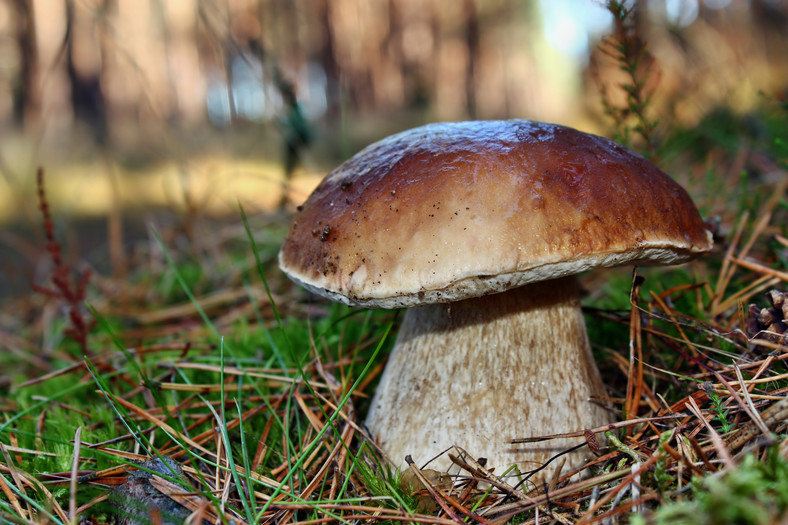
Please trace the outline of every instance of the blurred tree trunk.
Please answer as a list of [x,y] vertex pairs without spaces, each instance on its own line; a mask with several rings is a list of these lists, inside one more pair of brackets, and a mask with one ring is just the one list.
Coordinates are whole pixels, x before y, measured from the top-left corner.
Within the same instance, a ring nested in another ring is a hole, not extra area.
[[13,0],[12,4],[15,11],[16,21],[16,32],[15,36],[21,57],[20,72],[12,87],[13,107],[13,116],[15,124],[23,126],[37,121],[39,114],[39,91],[37,83],[38,59],[38,52],[36,42],[36,30],[32,4],[32,0]]
[[151,2],[152,12],[160,35],[161,49],[165,65],[165,71],[167,82],[167,90],[164,119],[171,125],[176,126],[180,123],[182,115],[180,108],[180,103],[176,86],[176,79],[174,78],[175,70],[172,66],[171,61],[172,35],[169,21],[167,19],[166,8],[164,0],[156,0]]
[[87,128],[94,143],[98,148],[104,163],[112,192],[110,198],[112,202],[107,218],[107,238],[109,254],[114,278],[123,278],[127,271],[127,260],[125,256],[121,197],[117,178],[112,161],[108,110],[105,95],[102,88],[102,76],[106,76],[114,37],[108,30],[105,19],[116,6],[114,0],[102,0],[100,5],[96,7],[96,19],[88,22],[79,19],[74,0],[66,0],[66,27],[65,36],[66,72],[70,89],[71,104],[75,121],[81,121]]
[[[74,0],[66,0],[66,71],[71,92],[71,103],[75,119],[82,121],[90,128],[96,144],[103,146],[107,138],[108,127],[106,106],[101,84],[101,66],[94,70],[79,61],[84,59],[75,52],[74,44],[77,33],[82,28],[78,28]],[[110,0],[103,0],[102,5],[102,12],[110,7]],[[93,51],[101,54],[101,42],[96,42],[99,49]]]
[[[785,35],[788,34],[788,2],[771,2],[764,0],[752,0],[751,5],[752,21],[749,28],[756,28],[760,30],[754,33],[758,39],[761,48],[766,57],[776,61],[784,61],[786,49],[784,42]],[[788,79],[783,79],[783,89],[788,89]]]
[[476,63],[479,51],[479,28],[478,15],[475,3],[475,0],[465,0],[463,5],[465,24],[465,35],[468,57],[465,80],[466,100],[466,111],[470,119],[475,119],[477,112],[475,79],[476,71]]
[[334,26],[330,22],[330,0],[320,0],[318,6],[318,16],[321,25],[322,41],[320,45],[320,52],[319,59],[326,76],[326,117],[332,120],[337,116],[338,102],[340,94],[339,89],[340,74],[336,54],[335,40],[336,38]]
[[[383,68],[385,60],[390,63],[390,74],[400,75],[398,81],[403,87],[402,100],[407,106],[410,102],[409,86],[406,85],[407,80],[411,78],[412,69],[405,59],[403,50],[404,42],[403,27],[403,18],[397,0],[389,0],[387,6],[387,36],[381,40],[380,60],[370,62],[370,67],[373,75],[385,78],[386,72]],[[377,98],[385,100],[386,96]],[[380,81],[375,85],[381,85]]]
[[[348,92],[348,99],[355,110],[365,111],[376,108],[375,77],[375,70],[379,65],[379,60],[376,64],[367,61],[350,58],[342,73],[347,77],[346,87]],[[346,40],[353,37],[346,34],[341,37]]]
[[292,0],[283,0],[283,16],[282,23],[285,30],[284,53],[279,56],[284,58],[292,63],[297,65],[298,61],[301,57],[301,53],[304,48],[299,38],[300,33],[299,29],[298,10],[301,6],[296,5],[296,2]]
[[788,5],[784,2],[777,2],[765,0],[751,0],[751,8],[755,22],[755,27],[766,27],[770,30],[775,30],[783,32],[788,30]]

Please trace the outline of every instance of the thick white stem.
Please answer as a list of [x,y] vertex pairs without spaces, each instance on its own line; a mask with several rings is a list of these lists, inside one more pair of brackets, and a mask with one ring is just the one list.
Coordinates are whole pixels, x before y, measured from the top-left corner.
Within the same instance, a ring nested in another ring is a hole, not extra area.
[[[589,346],[574,276],[529,285],[507,292],[454,303],[423,306],[408,310],[393,351],[372,402],[366,423],[372,434],[396,465],[404,466],[404,457],[409,453],[420,466],[456,443],[475,457],[485,457],[498,474],[516,463],[522,472],[536,468],[558,453],[581,442],[583,438],[553,440],[524,445],[509,444],[513,438],[531,437],[581,430],[609,423],[613,417],[598,403],[606,394]],[[564,471],[580,465],[590,455],[586,447],[569,455]],[[446,454],[430,464],[432,469],[447,470],[452,465]],[[546,469],[540,476],[550,475],[551,469]]]

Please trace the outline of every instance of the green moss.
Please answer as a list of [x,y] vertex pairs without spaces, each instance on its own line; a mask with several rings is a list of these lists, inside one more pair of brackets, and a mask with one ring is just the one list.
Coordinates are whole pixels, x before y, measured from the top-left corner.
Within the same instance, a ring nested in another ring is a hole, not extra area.
[[677,501],[664,506],[655,512],[647,522],[643,516],[633,520],[633,524],[643,523],[701,525],[736,524],[743,525],[768,525],[780,522],[788,508],[788,462],[780,456],[777,447],[771,447],[763,461],[752,455],[746,455],[736,467],[721,474],[709,475],[693,484],[691,501]]

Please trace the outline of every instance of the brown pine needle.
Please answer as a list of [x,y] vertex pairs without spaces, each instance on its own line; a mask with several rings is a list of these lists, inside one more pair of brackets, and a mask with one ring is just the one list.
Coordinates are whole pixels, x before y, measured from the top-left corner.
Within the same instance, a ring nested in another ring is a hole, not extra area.
[[736,257],[730,257],[730,260],[739,266],[755,271],[764,275],[778,279],[782,281],[788,281],[788,273],[773,269],[756,262]]
[[[259,303],[267,304],[269,299],[264,288],[260,286],[251,289],[243,288],[221,290],[197,299],[197,303],[204,311],[208,312],[224,305],[235,303],[240,300],[253,299]],[[195,305],[191,301],[155,311],[142,311],[135,316],[141,324],[152,324],[164,322],[179,318],[199,315]]]
[[[259,371],[249,368],[244,368],[229,366],[224,366],[210,365],[198,363],[190,363],[183,362],[166,366],[177,368],[210,371],[218,373],[222,373],[226,376],[231,375],[248,377],[258,379],[264,379],[269,380],[278,385],[293,384],[303,385],[306,381],[302,378],[292,378],[280,375]],[[319,388],[323,389],[330,388],[324,383],[310,380],[309,383],[313,388]],[[173,383],[166,383],[170,385],[178,385]],[[298,372],[294,369],[293,374]],[[172,389],[177,388],[173,386]]]
[[713,315],[717,315],[736,305],[747,302],[751,297],[777,285],[781,279],[763,274],[760,278],[739,290],[717,305],[712,311]]
[[[25,486],[22,475],[12,463],[8,448],[4,444],[0,442],[0,450],[5,458],[8,471],[11,475],[14,484],[21,495],[26,495]],[[21,504],[15,494],[12,493],[10,487],[4,484],[3,491],[7,489],[12,496],[15,503],[15,508],[17,508],[20,515],[29,520],[33,519],[32,511],[30,509],[27,503],[25,503],[26,510],[23,510]]]
[[9,485],[7,484],[2,476],[0,476],[0,488],[7,498],[9,502],[16,512],[25,520],[32,521],[32,518],[28,516],[27,512],[21,506],[18,498]]
[[15,454],[30,454],[40,456],[57,457],[57,454],[49,452],[42,452],[38,450],[28,449],[20,447],[8,445],[4,445],[5,449]]
[[749,210],[744,210],[740,217],[736,228],[729,244],[722,262],[711,308],[712,312],[716,312],[720,311],[719,304],[733,276],[734,270],[730,268],[730,260],[741,238],[745,226],[749,217]]
[[[679,413],[663,416],[631,419],[594,428],[589,430],[594,433],[599,433],[610,430],[632,426],[648,422],[675,420],[686,416],[686,414]],[[518,438],[510,440],[509,443],[514,444],[520,444],[535,443],[543,441],[561,438],[578,437],[585,436],[586,430],[577,431],[558,434],[524,438]]]
[[[181,433],[166,423],[151,415],[146,411],[127,401],[121,398],[112,396],[111,400],[119,404],[133,413],[164,431],[168,435],[181,440],[186,444],[204,454],[208,457],[215,457],[215,454],[194,441],[189,437]],[[109,396],[102,391],[98,390],[97,393]]]
[[302,412],[310,423],[312,427],[318,432],[322,431],[324,425],[317,416],[306,404],[303,397],[300,393],[296,391],[293,396]]
[[[0,442],[0,450],[6,462],[6,465],[0,464],[0,470],[4,470],[10,474],[18,491],[22,494],[26,494],[25,486],[32,488],[44,495],[47,503],[55,513],[64,523],[69,522],[67,514],[60,505],[49,490],[41,483],[29,474],[20,471],[15,467],[11,461],[10,456],[4,444]],[[36,521],[30,508],[20,513],[21,516],[29,516],[30,521]]]

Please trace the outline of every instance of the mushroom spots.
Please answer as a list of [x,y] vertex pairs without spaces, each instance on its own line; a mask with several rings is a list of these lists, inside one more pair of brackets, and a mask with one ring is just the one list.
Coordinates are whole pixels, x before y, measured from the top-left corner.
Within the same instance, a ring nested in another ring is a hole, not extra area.
[[321,229],[317,229],[312,231],[312,235],[318,238],[322,242],[328,241],[332,230],[330,225],[326,225]]
[[318,273],[323,275],[324,277],[335,274],[339,271],[340,263],[340,255],[333,255],[326,253],[324,253],[320,262],[318,266]]
[[332,260],[328,259],[325,263],[323,273],[324,275],[336,273],[337,269],[336,265]]
[[440,202],[438,202],[432,204],[431,209],[428,209],[428,217],[432,218],[436,218],[437,212],[441,209]]

